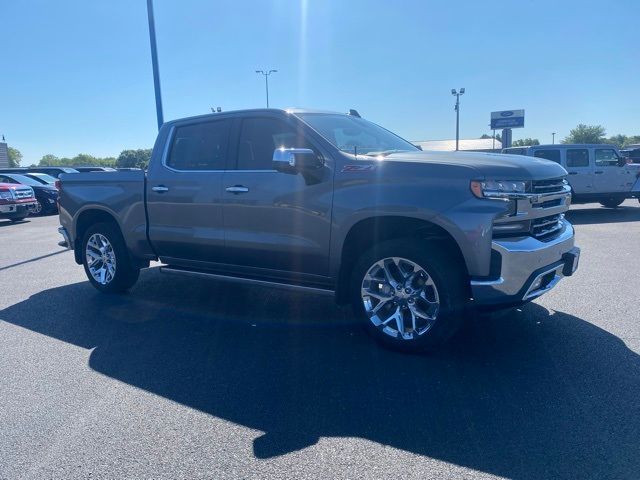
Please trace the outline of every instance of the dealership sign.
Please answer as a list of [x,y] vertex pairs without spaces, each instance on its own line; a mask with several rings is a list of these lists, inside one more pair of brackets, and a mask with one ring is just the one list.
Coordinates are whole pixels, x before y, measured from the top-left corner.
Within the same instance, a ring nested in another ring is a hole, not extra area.
[[510,110],[506,111],[491,112],[491,129],[493,130],[509,128],[520,128],[524,127],[524,110]]

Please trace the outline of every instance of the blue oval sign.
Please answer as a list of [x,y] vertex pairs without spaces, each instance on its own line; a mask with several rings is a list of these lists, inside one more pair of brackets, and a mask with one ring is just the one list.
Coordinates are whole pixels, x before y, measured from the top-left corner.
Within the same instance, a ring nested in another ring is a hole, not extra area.
[[509,117],[513,115],[515,113],[512,111],[503,111],[502,113],[501,111],[501,116],[504,117]]

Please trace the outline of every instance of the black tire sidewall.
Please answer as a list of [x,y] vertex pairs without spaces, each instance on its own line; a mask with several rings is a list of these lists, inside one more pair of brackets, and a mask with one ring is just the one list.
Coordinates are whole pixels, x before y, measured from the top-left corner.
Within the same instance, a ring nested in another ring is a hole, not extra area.
[[[118,227],[109,223],[99,223],[92,226],[86,231],[82,241],[82,249],[81,256],[85,272],[92,285],[98,290],[105,293],[112,293],[125,291],[135,283],[139,274],[139,269],[133,266],[130,258],[123,238]],[[106,237],[111,244],[116,257],[116,272],[113,280],[105,285],[101,284],[94,279],[91,274],[88,267],[85,253],[87,244],[90,237],[97,233]]]
[[606,208],[616,208],[621,205],[624,201],[624,199],[622,200],[618,200],[604,201],[600,202],[602,206],[604,206]]
[[[352,274],[350,289],[351,302],[355,313],[363,322],[368,333],[384,345],[397,350],[409,352],[432,350],[444,344],[462,325],[468,300],[467,288],[465,284],[466,275],[460,263],[442,243],[410,239],[402,239],[382,242],[363,254],[357,262]],[[382,332],[372,324],[365,312],[361,297],[361,285],[365,274],[374,263],[385,257],[403,257],[420,265],[432,278],[437,288],[440,302],[440,310],[436,321],[429,331],[412,340],[394,338]]]

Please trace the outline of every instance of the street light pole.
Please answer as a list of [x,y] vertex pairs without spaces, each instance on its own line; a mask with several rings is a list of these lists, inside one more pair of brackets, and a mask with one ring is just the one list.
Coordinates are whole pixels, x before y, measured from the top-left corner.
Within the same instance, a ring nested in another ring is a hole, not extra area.
[[460,90],[458,93],[455,88],[451,90],[452,95],[456,96],[456,102],[455,106],[456,116],[456,151],[459,151],[459,116],[460,104],[459,97],[465,93],[465,88],[460,88]]
[[552,132],[552,144],[555,144],[555,138],[556,132]]
[[266,100],[266,104],[268,109],[269,107],[269,96],[268,77],[273,73],[277,73],[277,70],[270,70],[266,71],[260,70],[256,70],[255,73],[261,74],[264,76],[265,80]]
[[163,123],[163,112],[161,92],[157,54],[157,50],[155,30],[153,7],[152,0],[147,0],[148,21],[151,50],[155,97],[158,128],[159,130]]

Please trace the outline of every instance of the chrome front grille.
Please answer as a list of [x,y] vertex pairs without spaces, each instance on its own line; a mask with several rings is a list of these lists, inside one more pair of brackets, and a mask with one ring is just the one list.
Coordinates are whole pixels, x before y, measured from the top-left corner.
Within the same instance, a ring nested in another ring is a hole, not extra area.
[[564,177],[552,179],[546,180],[536,180],[532,182],[532,193],[537,194],[541,194],[558,193],[562,192],[565,185],[566,185]]
[[563,224],[562,225],[563,213],[554,215],[543,217],[532,220],[531,225],[531,235],[539,239],[542,239],[550,236],[556,233],[562,228]]
[[18,188],[14,189],[14,198],[17,199],[22,199],[29,198],[33,196],[32,189],[27,189],[23,188],[17,189]]

